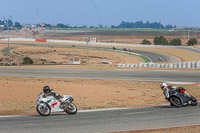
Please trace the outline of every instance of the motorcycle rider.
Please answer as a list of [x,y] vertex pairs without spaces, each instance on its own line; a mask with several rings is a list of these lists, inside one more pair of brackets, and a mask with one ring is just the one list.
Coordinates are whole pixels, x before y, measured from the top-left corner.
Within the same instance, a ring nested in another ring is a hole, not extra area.
[[184,94],[189,97],[190,97],[190,96],[183,87],[181,87],[175,88],[177,87],[170,85],[168,87],[166,83],[162,83],[160,86],[163,91],[164,94],[166,99],[170,98],[169,97],[169,90],[175,91],[176,90],[184,90]]
[[62,96],[57,93],[55,93],[52,89],[51,90],[49,86],[45,86],[43,87],[44,97],[51,96],[53,96],[56,100],[61,101],[62,104],[64,102]]
[[166,99],[170,98],[169,97],[169,90],[171,90],[175,91],[176,89],[176,87],[171,85],[167,86],[167,83],[162,83],[160,86],[163,91],[164,94]]

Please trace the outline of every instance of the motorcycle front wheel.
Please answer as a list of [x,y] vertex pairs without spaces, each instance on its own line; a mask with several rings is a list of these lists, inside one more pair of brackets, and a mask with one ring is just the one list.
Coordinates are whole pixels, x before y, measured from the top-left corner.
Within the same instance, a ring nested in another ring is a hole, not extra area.
[[169,101],[170,101],[170,105],[174,105],[176,107],[182,107],[183,105],[180,99],[180,98],[175,97],[171,97]]
[[196,97],[195,99],[192,95],[191,98],[191,104],[192,106],[196,106],[198,103],[196,99]]
[[73,115],[77,113],[77,108],[75,104],[71,103],[70,102],[67,106],[66,104],[65,111],[65,112],[71,115]]
[[41,103],[37,105],[36,109],[38,113],[42,116],[49,116],[51,112],[51,110],[48,104],[44,103]]

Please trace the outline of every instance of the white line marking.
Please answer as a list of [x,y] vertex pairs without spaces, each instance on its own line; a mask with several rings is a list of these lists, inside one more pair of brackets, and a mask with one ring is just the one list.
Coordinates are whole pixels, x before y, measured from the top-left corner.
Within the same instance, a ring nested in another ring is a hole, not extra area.
[[166,83],[177,84],[183,85],[186,84],[195,84],[197,82],[168,82]]
[[[159,105],[155,105],[149,106],[133,107],[121,108],[115,108],[101,109],[86,110],[79,110],[78,113],[88,112],[92,112],[105,111],[120,110],[135,109],[143,108],[147,108],[161,106],[169,106],[169,104],[163,104]],[[0,118],[6,118],[19,117],[30,116],[34,116],[32,115],[10,115],[6,116],[0,116]],[[139,113],[146,113],[144,112],[136,112]],[[200,100],[197,101],[200,102]]]

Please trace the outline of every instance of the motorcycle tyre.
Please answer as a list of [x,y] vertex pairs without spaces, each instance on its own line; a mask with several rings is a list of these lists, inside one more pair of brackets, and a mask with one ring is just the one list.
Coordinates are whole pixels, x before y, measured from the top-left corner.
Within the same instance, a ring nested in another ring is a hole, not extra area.
[[192,97],[191,105],[193,106],[197,106],[198,102],[197,103],[196,97],[195,99],[192,95],[191,97]]
[[70,103],[75,109],[75,111],[71,111],[68,107],[67,104],[65,108],[66,109],[64,109],[67,114],[74,115],[76,114],[78,109],[77,108],[75,104],[71,103]]
[[[171,97],[169,101],[170,101],[170,105],[174,105],[174,106],[179,108],[183,106],[182,102],[181,102],[180,98],[175,97]],[[178,99],[180,102],[180,104],[178,104],[172,100],[175,98]]]
[[36,109],[39,115],[40,114],[42,116],[49,116],[51,112],[51,109],[47,103],[45,103],[49,109],[49,113],[48,114],[44,114],[40,112],[38,107],[40,106],[38,104],[36,108]]
[[174,103],[173,105],[170,101],[170,106],[174,107]]

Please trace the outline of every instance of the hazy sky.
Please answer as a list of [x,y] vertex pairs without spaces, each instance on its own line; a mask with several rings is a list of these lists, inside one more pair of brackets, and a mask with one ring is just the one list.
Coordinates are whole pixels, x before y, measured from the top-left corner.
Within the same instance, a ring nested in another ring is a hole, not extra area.
[[120,24],[122,20],[123,21],[134,22],[142,19],[145,23],[148,19],[151,22],[160,22],[164,24],[173,24],[181,27],[185,26],[190,27],[200,27],[200,0],[0,0],[0,20],[3,20],[3,16],[7,18],[10,14],[14,22],[19,21],[17,22],[30,23],[45,22],[53,24],[61,23],[65,24],[76,25],[96,25],[101,24],[110,26],[111,24],[116,25]]

